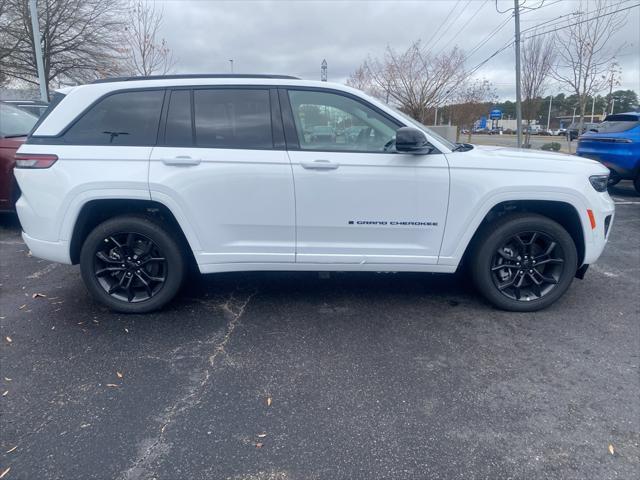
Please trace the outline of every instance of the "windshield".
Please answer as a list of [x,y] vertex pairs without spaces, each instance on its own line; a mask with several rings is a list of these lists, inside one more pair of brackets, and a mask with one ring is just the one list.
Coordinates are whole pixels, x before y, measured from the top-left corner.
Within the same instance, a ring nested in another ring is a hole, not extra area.
[[390,107],[403,118],[415,126],[422,130],[425,130],[429,135],[433,137],[442,144],[452,151],[456,148],[456,145],[419,122],[409,116],[403,112],[393,107]]
[[638,116],[632,115],[619,114],[615,115],[608,115],[602,123],[594,126],[592,130],[599,133],[614,133],[626,131],[640,125],[640,121]]
[[0,137],[9,137],[26,136],[30,131],[37,121],[38,117],[34,115],[7,104],[0,103]]

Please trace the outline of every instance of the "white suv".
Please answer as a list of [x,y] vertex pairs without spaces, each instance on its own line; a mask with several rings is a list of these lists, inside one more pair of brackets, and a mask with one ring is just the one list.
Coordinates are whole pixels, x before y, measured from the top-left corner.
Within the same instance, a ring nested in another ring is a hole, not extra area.
[[575,156],[451,143],[400,112],[360,92],[342,85],[269,75],[193,75],[114,79],[60,90],[18,154],[15,172],[23,196],[16,202],[25,240],[35,257],[79,266],[88,289],[99,301],[120,312],[146,312],[163,306],[177,294],[190,261],[203,273],[266,270],[455,272],[464,260],[480,292],[498,308],[528,312],[548,306],[566,291],[575,275],[580,277],[604,250],[615,207],[606,190],[608,170],[597,162]]

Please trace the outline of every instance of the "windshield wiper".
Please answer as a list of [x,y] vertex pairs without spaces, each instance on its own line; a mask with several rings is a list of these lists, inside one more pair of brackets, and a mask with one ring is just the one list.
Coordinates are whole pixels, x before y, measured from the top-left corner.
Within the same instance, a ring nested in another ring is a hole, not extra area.
[[29,134],[27,133],[21,133],[17,134],[12,134],[3,136],[2,138],[14,138],[26,136]]

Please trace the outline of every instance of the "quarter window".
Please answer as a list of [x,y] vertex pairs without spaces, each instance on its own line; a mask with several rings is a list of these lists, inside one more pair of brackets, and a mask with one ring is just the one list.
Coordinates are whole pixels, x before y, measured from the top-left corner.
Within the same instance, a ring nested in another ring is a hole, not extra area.
[[194,89],[195,126],[196,146],[203,147],[256,149],[273,148],[273,144],[271,124],[271,110],[268,90],[238,89],[219,89]]
[[164,91],[157,90],[155,91],[132,91],[113,94],[101,100],[79,119],[68,131],[64,136],[64,140],[69,143],[89,145],[109,145],[150,146],[155,145],[164,95]]
[[383,152],[394,151],[395,133],[398,125],[364,104],[346,96],[328,92],[324,92],[300,90],[290,90],[289,95],[300,146],[304,150],[341,151]]

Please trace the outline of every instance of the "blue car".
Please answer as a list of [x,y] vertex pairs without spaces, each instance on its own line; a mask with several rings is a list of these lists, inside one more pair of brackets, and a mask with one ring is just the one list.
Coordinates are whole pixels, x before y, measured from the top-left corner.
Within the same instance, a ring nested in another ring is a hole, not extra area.
[[614,185],[623,179],[633,180],[636,191],[640,194],[640,111],[608,115],[602,123],[595,125],[578,138],[577,155],[597,160],[610,169],[611,173],[609,185]]

